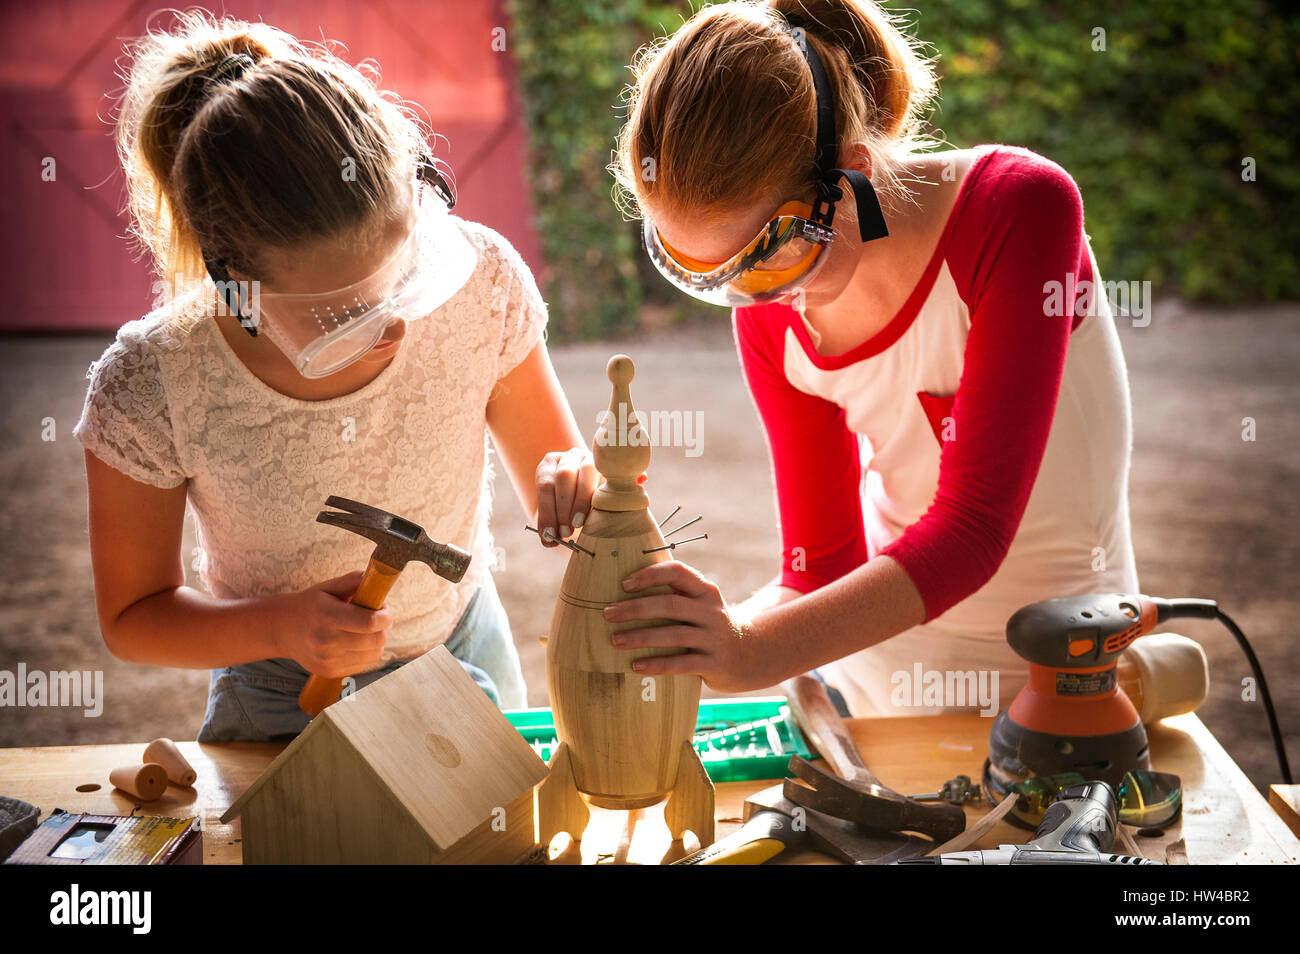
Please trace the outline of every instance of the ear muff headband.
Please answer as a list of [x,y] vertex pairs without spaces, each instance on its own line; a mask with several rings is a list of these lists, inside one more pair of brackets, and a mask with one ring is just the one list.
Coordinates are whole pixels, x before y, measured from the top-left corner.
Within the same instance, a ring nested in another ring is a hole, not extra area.
[[804,56],[812,74],[817,102],[817,127],[816,184],[818,200],[813,209],[812,220],[828,227],[832,225],[836,204],[844,195],[838,183],[840,179],[846,180],[854,194],[861,238],[864,242],[888,236],[888,230],[878,197],[869,179],[860,171],[835,168],[838,149],[834,112],[834,101],[829,81],[821,61],[808,37],[807,27],[801,16],[776,12],[792,29],[792,35]]

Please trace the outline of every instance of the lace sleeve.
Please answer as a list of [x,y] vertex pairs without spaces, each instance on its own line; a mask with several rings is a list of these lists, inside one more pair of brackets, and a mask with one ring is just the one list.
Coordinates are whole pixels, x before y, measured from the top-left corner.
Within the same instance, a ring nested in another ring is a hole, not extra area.
[[179,462],[157,357],[147,349],[142,339],[121,335],[90,368],[86,376],[90,381],[81,418],[73,430],[74,436],[96,457],[135,480],[160,488],[174,488],[188,479]]
[[498,266],[492,294],[492,310],[494,326],[501,328],[497,378],[502,378],[520,364],[543,336],[548,320],[547,306],[540,293],[532,272],[514,247],[504,237],[496,236],[491,249],[497,258]]

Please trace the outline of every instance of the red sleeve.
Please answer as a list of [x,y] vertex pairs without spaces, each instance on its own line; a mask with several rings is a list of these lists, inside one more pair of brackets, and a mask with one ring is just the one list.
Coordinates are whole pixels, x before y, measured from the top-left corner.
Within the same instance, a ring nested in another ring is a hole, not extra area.
[[782,547],[781,584],[807,594],[865,563],[868,557],[862,515],[858,440],[845,423],[844,410],[830,401],[796,390],[784,375],[785,319],[780,308],[759,306],[735,310],[733,325],[743,370],[767,437],[778,509]]
[[[1080,193],[1071,177],[1059,165],[1027,151],[1002,147],[987,160],[951,237],[946,260],[971,316],[961,379],[952,403],[952,438],[942,444],[937,492],[928,511],[881,552],[897,560],[910,576],[924,600],[927,622],[984,586],[1003,561],[1023,515],[1040,466],[1053,419],[1071,330],[1077,325],[1073,282],[1091,277]],[[1064,287],[1065,308],[1054,307],[1049,292],[1053,281]]]

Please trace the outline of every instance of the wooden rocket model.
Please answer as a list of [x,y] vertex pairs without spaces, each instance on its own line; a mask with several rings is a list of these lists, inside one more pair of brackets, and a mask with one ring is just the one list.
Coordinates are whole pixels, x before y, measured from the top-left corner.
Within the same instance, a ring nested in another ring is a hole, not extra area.
[[673,649],[616,650],[609,639],[614,631],[666,624],[665,620],[610,624],[603,618],[603,607],[615,601],[671,591],[663,586],[627,593],[620,583],[641,567],[671,559],[669,548],[649,510],[649,501],[642,484],[651,454],[649,439],[633,409],[628,388],[636,370],[630,357],[618,354],[608,362],[607,373],[613,386],[610,408],[594,438],[594,463],[603,478],[571,555],[547,640],[548,686],[560,743],[551,761],[549,777],[538,788],[537,808],[540,843],[547,844],[561,830],[580,841],[590,815],[585,801],[602,808],[628,810],[642,809],[668,798],[664,816],[674,840],[690,829],[705,847],[714,837],[714,789],[692,744],[702,683],[698,675],[641,675],[631,670],[633,659],[679,652]]

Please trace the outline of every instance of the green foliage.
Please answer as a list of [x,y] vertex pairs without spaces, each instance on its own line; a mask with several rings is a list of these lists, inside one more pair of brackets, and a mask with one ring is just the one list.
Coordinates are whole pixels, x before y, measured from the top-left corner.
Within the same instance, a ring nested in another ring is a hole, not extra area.
[[[1283,10],[1284,0],[1158,0],[1152,3],[1082,4],[1065,0],[931,0],[912,15],[914,32],[940,55],[941,107],[932,118],[955,147],[994,142],[1025,146],[1055,160],[1074,176],[1084,196],[1088,227],[1104,278],[1118,281],[1151,280],[1157,289],[1198,300],[1232,301],[1300,298],[1300,167],[1296,166],[1300,88],[1296,83],[1300,25]],[[720,313],[675,292],[648,266],[635,223],[625,222],[611,199],[613,180],[606,169],[622,117],[621,92],[632,76],[625,67],[643,42],[674,29],[692,12],[690,3],[667,0],[506,0],[511,19],[510,44],[529,131],[529,174],[547,272],[542,276],[558,339],[627,333],[643,321],[677,321],[691,315]],[[1243,159],[1255,160],[1256,181],[1243,181]],[[1105,51],[1093,50],[1098,26],[1105,30]]]
[[657,3],[646,0],[605,0],[578,3],[571,0],[506,0],[511,22],[509,46],[516,63],[518,89],[528,129],[529,155],[527,170],[546,270],[541,276],[552,317],[552,333],[557,340],[625,334],[644,322],[671,323],[702,312],[721,314],[674,291],[650,266],[642,249],[638,222],[627,222],[612,200],[614,180],[607,169],[623,117],[623,91],[632,78],[628,66],[636,50],[653,38],[675,29],[690,12],[688,3]]
[[[1159,0],[1155,3],[1091,4],[1013,0],[936,0],[921,6],[914,32],[940,53],[942,108],[934,120],[956,147],[998,141],[1028,147],[1060,163],[1077,180],[1084,198],[1087,228],[1104,277],[1113,280],[1150,280],[1157,289],[1191,299],[1226,302],[1300,297],[1300,169],[1296,166],[1300,91],[1296,81],[1300,28],[1283,3],[1260,0]],[[1256,181],[1243,181],[1243,160],[1255,159]],[[1105,30],[1105,51],[1094,51],[1094,28]]]
[[612,180],[606,169],[620,121],[614,107],[627,80],[626,64],[643,37],[636,24],[646,4],[637,0],[621,0],[579,5],[559,0],[507,0],[511,20],[510,41],[529,134],[528,172],[546,270],[542,278],[551,311],[553,332],[560,338],[591,337],[625,331],[633,327],[643,294],[637,263],[639,249],[634,225],[625,222],[611,200]]

